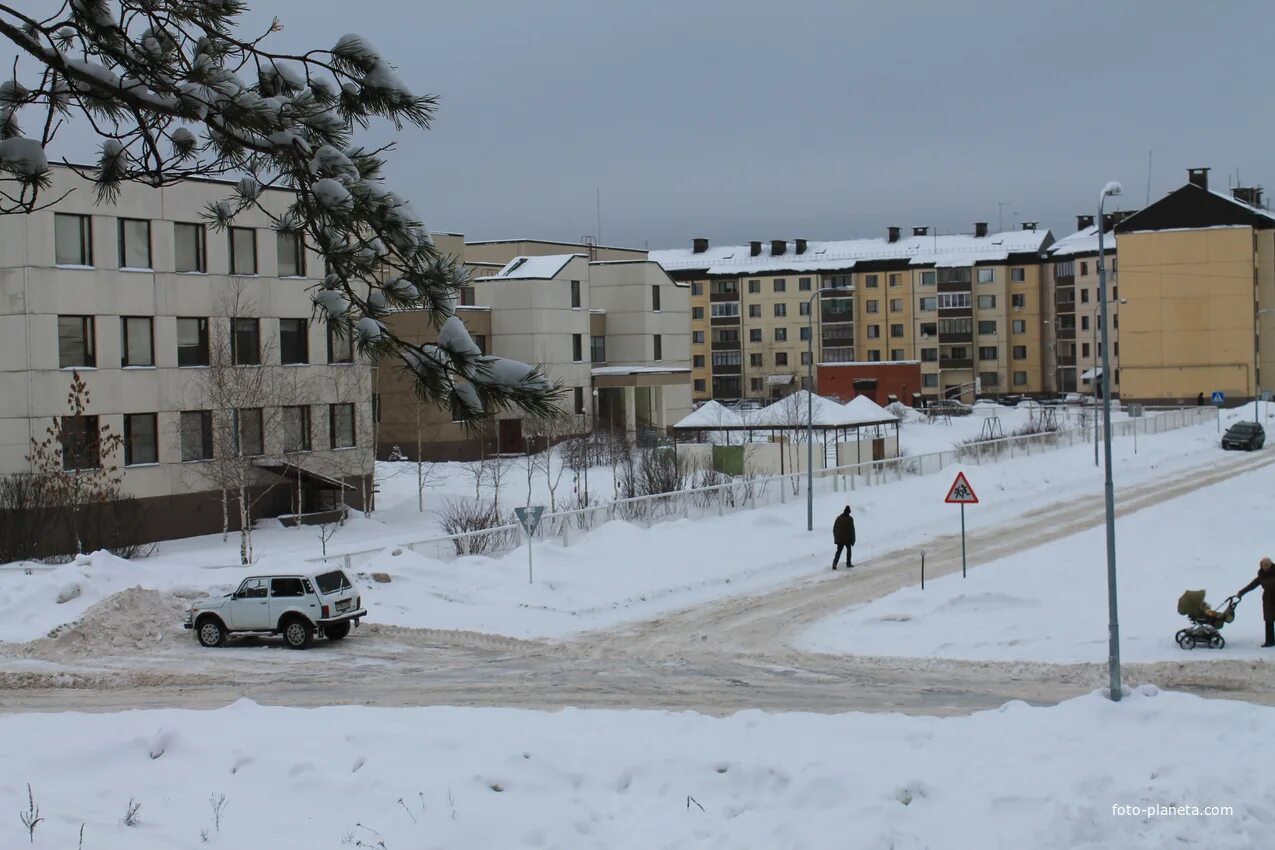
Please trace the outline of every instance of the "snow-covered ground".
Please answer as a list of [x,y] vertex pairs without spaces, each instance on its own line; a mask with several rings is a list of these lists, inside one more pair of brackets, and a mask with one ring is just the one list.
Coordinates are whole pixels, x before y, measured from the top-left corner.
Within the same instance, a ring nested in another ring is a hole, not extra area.
[[[559,637],[667,612],[826,570],[832,555],[830,524],[843,505],[853,504],[859,531],[858,562],[960,530],[957,510],[941,503],[955,471],[816,497],[816,533],[805,531],[805,499],[792,498],[786,505],[656,526],[649,530],[617,520],[564,547],[555,541],[535,544],[535,583],[528,583],[526,546],[499,557],[436,561],[389,544],[403,538],[384,534],[378,541],[387,548],[357,564],[371,621],[405,626],[475,630],[521,637]],[[126,562],[101,554],[55,570],[26,575],[11,569],[0,571],[0,641],[29,641],[81,616],[89,606],[124,588],[138,586],[188,595],[233,589],[243,575],[296,566],[297,554],[284,550],[265,555],[251,568],[204,569],[201,565],[227,562],[190,541],[180,541],[152,557]],[[1099,496],[1102,478],[1092,465],[1089,445],[1081,445],[966,470],[982,502],[966,513],[970,531],[990,527],[1062,499]],[[1137,455],[1130,440],[1116,440],[1117,475],[1121,486],[1161,479],[1222,456],[1214,426],[1204,425],[1141,439]],[[373,571],[389,573],[391,584],[375,584],[367,577]],[[275,536],[306,538],[310,532],[280,529]]]
[[[1102,662],[1107,656],[1106,530],[1099,526],[976,568],[964,579],[958,574],[899,591],[818,624],[800,642],[804,648],[843,653],[985,660],[1024,660],[1058,662]],[[1122,658],[1128,662],[1182,660],[1186,654],[1173,641],[1174,632],[1189,624],[1176,610],[1177,598],[1187,589],[1206,589],[1214,607],[1254,577],[1260,557],[1275,554],[1275,545],[1265,536],[1270,520],[1270,500],[1263,495],[1275,491],[1275,467],[1267,466],[1119,519],[1117,527],[1118,592]],[[1275,658],[1259,645],[1263,640],[1260,591],[1244,598],[1235,621],[1222,629],[1228,645],[1221,651],[1197,649],[1194,654],[1232,658]]]
[[[36,828],[34,847],[76,848],[83,824],[83,848],[107,850],[166,848],[483,848],[862,848],[866,850],[948,848],[1268,847],[1272,816],[1275,709],[1140,687],[1116,705],[1096,693],[1044,709],[1011,702],[999,710],[946,719],[861,714],[825,715],[743,712],[720,720],[694,714],[569,710],[551,713],[499,709],[334,707],[312,710],[266,707],[243,701],[217,711],[137,711],[103,715],[33,714],[0,717],[0,847],[30,846],[16,813],[27,809],[27,782],[44,819]],[[122,823],[130,801],[141,804],[134,827]],[[218,829],[213,805],[225,795]]]

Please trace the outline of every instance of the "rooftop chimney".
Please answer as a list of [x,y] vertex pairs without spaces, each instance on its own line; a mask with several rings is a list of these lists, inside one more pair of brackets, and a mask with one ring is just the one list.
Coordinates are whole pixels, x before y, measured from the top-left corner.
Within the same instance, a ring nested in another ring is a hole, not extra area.
[[771,252],[772,256],[780,256],[784,254],[786,250],[786,240],[771,240]]
[[794,239],[795,245],[795,250],[796,254],[800,255],[805,253],[807,249],[807,240],[803,238]]
[[898,241],[900,237],[900,228],[896,226],[890,226],[888,229],[888,243],[894,243]]
[[1110,231],[1121,222],[1133,214],[1133,211],[1124,211],[1113,211],[1109,213],[1104,213],[1103,222],[1103,228],[1104,232]]
[[974,234],[976,238],[982,238],[987,236],[988,232],[988,224],[985,222],[975,222],[975,232]]
[[701,254],[707,252],[709,245],[709,239],[705,238],[693,238],[693,254]]
[[928,235],[928,226],[914,226],[912,229],[913,236],[923,237]]
[[1076,219],[1077,231],[1084,230],[1094,225],[1095,217],[1091,214],[1086,214],[1082,215],[1077,215]]
[[1030,231],[1035,232],[1037,229],[1038,222],[1034,221],[1023,221],[1022,224],[1022,229],[1025,231]]
[[1189,168],[1188,173],[1189,183],[1203,189],[1208,190],[1208,172],[1212,169],[1208,168]]
[[762,243],[759,241],[750,241],[750,256],[756,257],[760,255],[762,250]]
[[1236,200],[1254,207],[1261,208],[1262,191],[1262,187],[1236,187],[1232,189],[1233,196]]

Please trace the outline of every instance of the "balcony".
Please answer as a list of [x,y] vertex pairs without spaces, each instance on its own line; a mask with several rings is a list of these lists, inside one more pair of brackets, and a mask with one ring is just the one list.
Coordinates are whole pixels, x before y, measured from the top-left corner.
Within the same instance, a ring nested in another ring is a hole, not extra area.
[[1074,325],[1069,327],[1060,327],[1057,332],[1057,339],[1061,341],[1068,340],[1074,341],[1076,338],[1076,333]]
[[939,282],[937,286],[937,293],[968,293],[972,291],[972,283],[968,280],[963,281]]
[[940,357],[939,362],[940,369],[973,369],[974,362],[972,358]]
[[839,363],[854,362],[855,358],[855,352],[853,347],[829,347],[825,345],[823,349],[821,358],[822,362],[831,363]]
[[711,344],[711,351],[724,351],[741,350],[741,344],[738,339],[732,340],[718,340],[714,339]]
[[739,292],[737,289],[723,292],[710,291],[710,302],[735,302],[739,301]]
[[821,319],[824,324],[848,323],[853,321],[853,311],[837,311],[823,310],[821,313]]
[[713,364],[711,368],[714,375],[738,375],[742,374],[742,368],[740,363],[733,364]]
[[1075,291],[1073,287],[1059,287],[1055,292],[1055,304],[1061,308],[1066,307],[1068,311],[1072,311],[1075,300]]
[[943,343],[973,343],[973,334],[971,330],[970,332],[963,332],[945,333],[941,334],[940,339]]
[[1075,367],[1077,358],[1074,354],[1072,355],[1061,355],[1057,357],[1057,367]]

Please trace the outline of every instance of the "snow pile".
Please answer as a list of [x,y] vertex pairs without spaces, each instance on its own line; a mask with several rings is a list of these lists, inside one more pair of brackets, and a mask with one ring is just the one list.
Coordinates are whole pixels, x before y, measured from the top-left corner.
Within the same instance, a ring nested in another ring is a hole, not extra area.
[[[569,710],[547,713],[502,709],[341,707],[304,710],[260,706],[244,701],[216,711],[146,711],[85,715],[28,714],[0,718],[0,801],[10,812],[26,808],[26,782],[49,819],[36,830],[36,846],[75,847],[81,822],[87,847],[143,850],[205,846],[252,847],[271,834],[277,846],[423,848],[463,847],[820,848],[1028,848],[1171,847],[1268,847],[1275,740],[1259,732],[1275,724],[1272,708],[1165,693],[1145,685],[1115,705],[1095,693],[1048,709],[1012,702],[996,711],[945,719],[885,715],[739,714],[726,718],[658,712]],[[26,831],[13,816],[0,820],[0,845],[26,846]],[[143,803],[139,828],[125,827],[120,820],[130,798]],[[1176,816],[1130,814],[1130,807],[1186,807]],[[226,800],[218,829],[210,802],[221,794]],[[279,824],[280,810],[317,813]]]
[[172,645],[179,640],[188,640],[189,636],[181,626],[189,602],[173,595],[135,587],[115,594],[94,605],[81,617],[73,622],[56,627],[47,636],[24,645],[24,651],[48,659],[77,659],[109,654],[128,654]]

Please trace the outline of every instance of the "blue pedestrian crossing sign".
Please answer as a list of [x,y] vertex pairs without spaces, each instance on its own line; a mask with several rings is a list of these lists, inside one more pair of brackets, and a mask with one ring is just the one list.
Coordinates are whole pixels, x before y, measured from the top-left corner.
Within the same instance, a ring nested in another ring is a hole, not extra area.
[[1225,395],[1223,391],[1213,391],[1211,395],[1211,403],[1217,405],[1221,405],[1224,403]]

